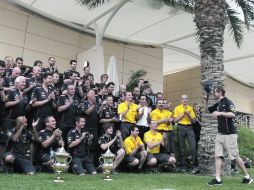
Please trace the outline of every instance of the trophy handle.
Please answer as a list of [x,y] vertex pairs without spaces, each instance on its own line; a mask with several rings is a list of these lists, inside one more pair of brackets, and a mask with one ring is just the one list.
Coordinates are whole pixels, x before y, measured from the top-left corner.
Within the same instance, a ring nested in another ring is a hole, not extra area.
[[69,165],[71,163],[72,159],[72,157],[70,156],[68,156],[70,159],[68,163],[66,164]]
[[102,166],[104,162],[103,157],[99,157],[99,161]]

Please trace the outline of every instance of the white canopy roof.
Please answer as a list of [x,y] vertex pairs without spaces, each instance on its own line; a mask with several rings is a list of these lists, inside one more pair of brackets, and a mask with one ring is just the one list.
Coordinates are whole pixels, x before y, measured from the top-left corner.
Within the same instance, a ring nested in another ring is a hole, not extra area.
[[[164,66],[163,70],[164,74],[170,73],[196,66],[200,64],[200,55],[198,43],[195,36],[196,32],[195,24],[193,21],[193,16],[181,10],[178,10],[164,5],[158,6],[157,4],[153,5],[154,0],[111,0],[99,7],[91,10],[78,4],[76,0],[9,0],[19,5],[44,16],[72,27],[81,30],[91,33],[95,33],[95,22],[100,30],[103,30],[104,26],[108,26],[105,32],[104,36],[111,39],[118,40],[123,42],[160,47],[164,47]],[[225,68],[226,72],[244,82],[254,84],[254,44],[254,34],[253,30],[245,31],[244,43],[240,50],[237,48],[232,38],[226,30],[224,47],[225,53],[224,58]]]

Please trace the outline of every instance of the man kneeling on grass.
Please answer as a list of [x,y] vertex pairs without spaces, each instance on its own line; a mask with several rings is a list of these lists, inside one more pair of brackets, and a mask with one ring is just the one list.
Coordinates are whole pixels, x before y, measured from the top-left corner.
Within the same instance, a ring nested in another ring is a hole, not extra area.
[[69,131],[67,137],[69,150],[72,157],[71,167],[74,173],[80,175],[84,175],[85,173],[85,169],[88,173],[92,174],[96,174],[96,171],[93,162],[91,158],[89,158],[89,148],[91,147],[93,136],[91,133],[87,132],[84,131],[84,127],[86,122],[85,118],[81,116],[77,116],[79,117],[76,117],[76,125],[75,129]]
[[137,170],[138,172],[142,170],[142,167],[147,157],[147,152],[141,139],[138,135],[139,135],[139,130],[137,126],[133,126],[130,128],[131,134],[131,135],[124,140],[124,148],[126,152],[125,163],[126,161],[128,165],[127,166],[132,168],[137,166]]
[[9,169],[13,169],[15,171],[19,171],[28,175],[34,175],[36,171],[35,167],[33,165],[31,160],[30,159],[30,144],[32,140],[36,141],[38,138],[37,132],[35,128],[35,127],[38,123],[39,119],[35,122],[33,121],[32,125],[34,134],[33,134],[29,131],[26,129],[27,125],[27,120],[25,116],[19,116],[16,120],[16,127],[10,132],[10,136],[11,140],[10,143],[9,152],[6,152],[3,158],[5,165],[7,166],[10,172],[13,172]]
[[58,129],[54,129],[56,128],[56,121],[54,117],[52,116],[48,116],[45,121],[46,125],[46,127],[45,129],[40,131],[38,140],[41,146],[40,147],[40,152],[38,156],[40,158],[38,158],[43,167],[44,167],[45,171],[49,172],[53,172],[52,165],[54,162],[53,153],[57,151],[57,150],[60,146],[64,146],[64,143],[62,139],[62,131]]
[[105,133],[99,138],[98,143],[100,147],[100,151],[102,155],[103,154],[108,150],[106,149],[110,149],[111,152],[116,155],[116,157],[114,161],[114,167],[112,172],[116,174],[117,172],[117,168],[122,161],[125,155],[125,152],[123,148],[123,142],[121,134],[121,132],[117,130],[115,136],[113,133],[113,128],[114,124],[112,123],[106,123],[103,125],[104,131]]
[[162,133],[157,132],[157,122],[155,121],[151,121],[150,126],[150,130],[144,134],[144,142],[146,143],[147,147],[147,153],[148,151],[147,160],[147,164],[152,170],[150,171],[156,172],[157,170],[156,166],[169,165],[174,165],[176,161],[174,157],[172,157],[169,155],[164,153],[160,153],[160,148],[162,145],[163,147],[165,142],[164,142],[167,137],[165,133],[161,134]]

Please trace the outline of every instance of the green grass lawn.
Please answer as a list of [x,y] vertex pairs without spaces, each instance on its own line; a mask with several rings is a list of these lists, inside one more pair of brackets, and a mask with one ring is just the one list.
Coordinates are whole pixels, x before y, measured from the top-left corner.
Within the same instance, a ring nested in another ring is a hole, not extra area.
[[[223,185],[220,187],[209,187],[205,184],[213,177],[209,176],[200,176],[187,174],[173,173],[149,174],[130,174],[122,173],[124,174],[113,175],[114,180],[109,182],[103,181],[102,178],[102,174],[94,176],[89,175],[83,176],[76,176],[71,174],[67,174],[63,175],[65,182],[63,183],[54,183],[52,180],[55,176],[52,174],[41,173],[34,176],[29,176],[14,174],[0,174],[0,190],[54,190],[58,189],[73,190],[90,190],[94,189],[103,190],[112,190],[116,189],[123,190],[146,190],[165,189],[188,190],[199,190],[212,189],[227,190],[254,189],[254,182],[250,185],[242,185],[241,183],[242,175],[240,174],[233,176],[223,178]],[[254,178],[254,171],[253,169],[249,171]]]

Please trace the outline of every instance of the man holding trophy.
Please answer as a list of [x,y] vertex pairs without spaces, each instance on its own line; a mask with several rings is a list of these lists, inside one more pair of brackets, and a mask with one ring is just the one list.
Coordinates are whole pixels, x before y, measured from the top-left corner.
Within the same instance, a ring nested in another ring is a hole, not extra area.
[[67,137],[69,150],[72,157],[71,167],[74,173],[78,175],[85,175],[85,169],[88,173],[92,174],[96,174],[96,171],[93,162],[93,160],[89,158],[89,149],[92,143],[93,136],[94,135],[88,132],[84,132],[84,127],[86,123],[85,117],[79,116],[77,117],[76,118],[76,125],[74,130],[69,131]]

